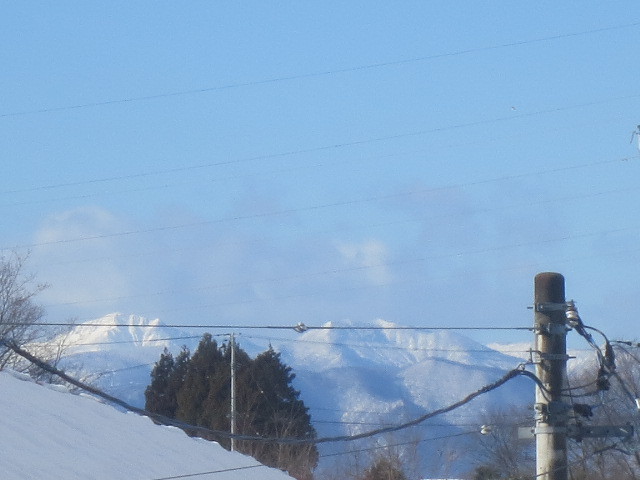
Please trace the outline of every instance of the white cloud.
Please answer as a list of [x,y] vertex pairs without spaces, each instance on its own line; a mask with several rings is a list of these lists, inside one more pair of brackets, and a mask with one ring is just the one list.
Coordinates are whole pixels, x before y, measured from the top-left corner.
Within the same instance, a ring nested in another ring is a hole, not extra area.
[[389,268],[389,253],[388,248],[382,241],[372,239],[357,243],[342,243],[337,245],[337,249],[348,266],[357,268],[361,268],[365,279],[370,283],[376,285],[382,285],[391,281],[393,277]]
[[[90,300],[123,296],[129,293],[130,283],[130,276],[125,266],[113,260],[120,247],[118,238],[109,235],[125,230],[124,223],[106,209],[95,207],[83,207],[52,214],[45,219],[36,234],[31,259],[39,278],[51,286],[42,294],[41,299],[48,304],[74,303],[79,304]],[[54,314],[54,309],[48,309]]]
[[103,208],[95,207],[81,207],[56,213],[47,217],[38,231],[35,238],[36,243],[48,243],[66,241],[72,241],[79,238],[96,237],[107,235],[116,231],[122,227],[121,222],[111,213]]

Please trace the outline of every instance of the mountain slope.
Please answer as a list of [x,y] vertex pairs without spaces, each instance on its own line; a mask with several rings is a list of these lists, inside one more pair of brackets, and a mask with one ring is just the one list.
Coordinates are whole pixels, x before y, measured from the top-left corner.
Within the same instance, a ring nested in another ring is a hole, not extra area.
[[[272,344],[296,375],[294,384],[311,413],[314,425],[320,436],[350,435],[372,430],[384,425],[402,423],[451,404],[503,376],[505,372],[517,366],[520,360],[483,345],[455,332],[403,330],[391,322],[377,319],[372,330],[348,322],[326,324],[324,329],[309,330],[290,341],[271,340]],[[200,337],[187,332],[165,331],[157,319],[150,322],[135,316],[112,315],[91,323],[136,325],[132,327],[77,327],[72,336],[73,344],[67,362],[84,364],[86,371],[113,370],[96,380],[101,388],[138,406],[144,406],[144,390],[149,382],[149,372],[165,346],[175,355],[184,342],[193,350]],[[485,414],[512,406],[529,404],[533,398],[533,382],[519,377],[495,391],[479,397],[470,404],[451,413],[389,437],[376,437],[358,442],[320,445],[321,467],[329,466],[351,449],[366,449],[392,443],[415,441],[422,462],[421,471],[436,475],[448,473],[441,469],[441,455],[465,450],[465,438],[459,439],[455,435],[479,433]],[[243,339],[242,347],[252,356],[265,349],[252,345]],[[457,468],[464,470],[464,462],[456,462]],[[434,437],[445,437],[440,441],[426,441]],[[173,337],[184,337],[177,341],[166,340]]]
[[[401,407],[418,412],[442,407],[461,399],[470,393],[499,378],[507,371],[518,365],[518,360],[476,342],[462,335],[448,331],[425,332],[394,329],[399,326],[379,319],[375,326],[388,328],[384,330],[361,331],[355,325],[353,330],[330,329],[334,327],[349,327],[348,322],[338,325],[326,324],[327,330],[314,330],[306,332],[292,346],[286,345],[280,347],[284,361],[293,366],[297,376],[296,380],[306,402],[311,408],[326,411],[337,406],[342,414],[361,411],[373,411],[378,421],[388,412],[390,421],[397,421],[397,409]],[[490,398],[479,398],[473,408],[487,409],[490,403],[524,402],[533,392],[533,386],[525,381],[506,386]],[[359,417],[364,421],[368,420],[365,415]],[[331,392],[331,396],[318,393]],[[341,420],[335,415],[333,421]]]
[[80,376],[88,375],[92,384],[133,405],[140,407],[144,407],[144,391],[149,382],[149,375],[154,363],[158,358],[165,347],[174,352],[178,352],[182,344],[192,345],[197,344],[199,336],[189,332],[163,327],[159,319],[149,320],[139,316],[114,313],[76,326],[66,337],[56,340],[68,346],[61,366],[69,373]]
[[[114,313],[75,326],[70,333],[57,340],[68,346],[61,365],[68,373],[83,377],[88,375],[88,379],[92,384],[137,407],[144,407],[145,402],[144,393],[146,387],[149,383],[151,370],[165,348],[176,355],[184,345],[193,352],[202,336],[203,331],[193,332],[164,326],[159,319],[149,320],[142,316]],[[253,355],[262,350],[247,341],[243,340],[242,347]],[[228,335],[222,334],[215,339],[220,343],[228,340]]]

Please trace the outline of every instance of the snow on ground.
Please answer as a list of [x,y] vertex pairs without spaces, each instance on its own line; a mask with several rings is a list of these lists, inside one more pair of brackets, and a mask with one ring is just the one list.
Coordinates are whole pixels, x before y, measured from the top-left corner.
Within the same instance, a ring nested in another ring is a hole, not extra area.
[[264,480],[283,480],[292,478],[281,471],[263,466],[251,457],[227,451],[214,442],[191,438],[176,428],[155,425],[150,419],[130,413],[124,413],[89,396],[72,394],[63,389],[39,385],[24,377],[0,371],[0,453],[0,470],[5,480],[57,478],[68,480],[97,480],[101,479],[156,480],[205,472],[218,472],[210,475],[202,475],[195,478],[223,480],[239,480],[252,477]]

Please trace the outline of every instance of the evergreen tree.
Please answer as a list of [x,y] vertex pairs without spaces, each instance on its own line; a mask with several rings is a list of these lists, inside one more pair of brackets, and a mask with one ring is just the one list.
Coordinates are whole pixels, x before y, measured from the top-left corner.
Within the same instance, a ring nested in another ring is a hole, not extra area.
[[[166,349],[152,371],[152,380],[145,393],[148,410],[181,420],[186,423],[221,431],[230,431],[231,365],[231,350],[229,344],[218,345],[210,334],[204,334],[192,357],[185,347],[175,359]],[[300,392],[293,388],[292,382],[295,377],[291,368],[281,362],[280,355],[271,347],[253,360],[237,345],[235,353],[236,397],[236,431],[247,435],[280,438],[316,438],[316,433],[307,408],[299,397]],[[313,470],[319,461],[316,445],[283,445],[272,442],[237,441],[237,450],[253,456],[264,464],[286,470],[293,476],[301,480],[311,479]],[[207,436],[228,449],[230,445],[230,438]]]
[[[250,393],[244,397],[253,400],[252,404],[247,404],[244,413],[251,421],[250,428],[262,436],[280,438],[316,438],[316,433],[311,423],[311,418],[303,401],[299,399],[300,392],[293,388],[292,382],[295,377],[291,368],[281,362],[280,355],[270,346],[268,350],[257,356],[251,365],[248,381],[244,386]],[[318,452],[315,444],[289,445],[273,443],[253,443],[242,444],[243,450],[265,464],[287,469],[295,478],[311,478],[312,471],[317,466]]]
[[252,365],[250,383],[249,387],[260,393],[257,404],[254,408],[256,414],[254,423],[264,435],[277,436],[314,437],[316,432],[311,425],[308,410],[299,398],[300,392],[293,388],[292,382],[295,377],[291,368],[280,361],[280,353],[276,353],[270,346],[269,349],[257,356]]
[[159,361],[155,365],[151,373],[151,382],[145,391],[145,409],[171,418],[176,417],[177,403],[177,395],[182,386],[189,361],[190,354],[185,345],[175,359],[166,347],[161,355]]
[[202,338],[196,350],[188,363],[181,388],[177,393],[177,401],[176,418],[192,425],[211,427],[206,420],[206,414],[203,408],[209,394],[210,383],[212,379],[223,371],[224,358],[218,347],[217,343],[208,332]]
[[179,391],[182,389],[190,361],[190,350],[185,346],[183,346],[179,354],[174,359],[174,366],[169,376],[167,390],[167,396],[172,399],[172,405],[173,409],[171,417],[175,417],[178,406],[177,399]]
[[[200,420],[202,426],[216,430],[230,431],[231,413],[231,351],[227,343],[219,347],[220,362],[213,366],[207,385],[207,395],[202,405]],[[244,384],[243,378],[251,360],[244,350],[236,346],[235,359],[236,391]],[[230,448],[230,438],[215,438],[224,448]]]
[[164,351],[155,365],[151,373],[151,382],[145,391],[145,409],[168,417],[174,417],[175,413],[176,400],[175,396],[171,395],[169,390],[170,377],[173,371],[175,363],[172,355],[165,346]]

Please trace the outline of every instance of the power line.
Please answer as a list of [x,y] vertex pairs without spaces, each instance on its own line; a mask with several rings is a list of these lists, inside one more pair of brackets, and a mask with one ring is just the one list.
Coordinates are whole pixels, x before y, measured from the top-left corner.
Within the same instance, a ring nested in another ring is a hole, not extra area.
[[[351,426],[383,426],[398,425],[398,422],[385,422],[381,421],[377,422],[369,421],[328,420],[312,419],[312,424],[317,424],[344,425]],[[467,427],[473,427],[478,426],[478,432],[479,430],[480,424],[476,423],[441,423],[437,424],[431,423],[423,423],[415,427],[428,428]],[[528,416],[527,419],[516,422],[490,422],[491,426],[500,427],[508,427],[528,425],[530,423],[530,419]]]
[[[337,346],[342,346],[352,348],[360,348],[393,350],[427,352],[460,353],[472,353],[505,354],[499,350],[493,349],[489,347],[472,349],[466,348],[415,347],[398,345],[363,343],[336,342],[304,339],[290,339],[281,337],[250,335],[246,335],[242,338],[253,340],[263,340],[290,343],[315,344]],[[123,344],[130,344],[151,343],[167,341],[186,340],[201,339],[201,335],[192,335],[190,336],[167,337],[158,339],[132,340],[124,340],[97,342],[88,342],[74,343],[69,345],[70,349],[81,346],[105,346]],[[510,350],[509,353],[529,353],[529,350]],[[227,335],[225,334],[213,335],[213,337]]]
[[[121,180],[145,177],[162,174],[174,173],[185,171],[239,163],[277,158],[352,146],[392,139],[438,132],[482,124],[547,113],[603,103],[603,101],[575,105],[568,107],[559,107],[552,109],[497,118],[472,122],[465,124],[451,125],[432,129],[361,140],[351,142],[339,143],[303,149],[231,160],[152,171],[80,181],[34,187],[23,189],[3,191],[0,194],[27,192],[41,190],[47,190],[65,187],[84,185]],[[568,167],[550,170],[550,172],[555,172],[572,169],[577,167]],[[613,100],[618,100],[638,97],[639,95],[628,97],[617,97]],[[486,183],[494,180],[473,182],[469,185]],[[519,178],[519,175],[502,178]],[[609,162],[596,162],[595,165]]]
[[236,471],[252,469],[261,467],[270,468],[265,465],[261,464],[255,464],[257,465],[252,465],[240,467],[236,467],[195,473],[161,477],[157,477],[151,480],[172,480],[177,479],[197,477],[206,475],[210,475],[229,472]]
[[163,99],[175,97],[193,95],[240,88],[272,84],[282,82],[336,75],[409,64],[449,57],[458,56],[551,41],[636,27],[640,25],[640,21],[631,23],[621,24],[594,29],[510,42],[481,47],[477,47],[405,59],[374,63],[338,69],[275,77],[267,79],[240,82],[202,88],[123,98],[104,101],[89,102],[80,104],[12,112],[0,114],[0,118],[5,118],[66,111],[88,108]]
[[[354,426],[382,426],[397,425],[397,423],[387,422],[348,421],[332,420],[318,420],[316,419],[311,421],[314,425],[319,424]],[[438,424],[424,423],[415,427],[428,428],[467,427],[473,427],[477,424],[470,424],[444,423]],[[503,422],[499,423],[491,422],[491,426],[498,427],[510,427],[528,425],[531,419],[527,419],[520,422]],[[478,423],[478,432],[481,426]]]
[[[197,328],[211,328],[211,327],[228,329],[239,328],[238,326],[234,325],[221,326],[217,325],[205,325],[199,324]],[[529,268],[536,266],[538,264],[527,264],[510,267],[514,269]],[[74,324],[66,323],[49,323],[45,322],[44,325],[61,326],[70,326]],[[256,301],[245,301],[243,302],[230,302],[223,305],[238,304],[245,304],[254,302]],[[563,261],[565,262],[579,259],[581,260],[592,257],[590,256],[582,256]],[[295,329],[295,327],[277,326],[276,327],[283,330],[291,329]],[[194,308],[202,309],[205,308],[211,308],[213,305],[202,305]],[[514,329],[531,331],[531,327],[518,327]],[[426,330],[438,330],[444,327],[425,327]],[[94,317],[89,317],[85,319],[88,323],[93,323]],[[368,287],[358,287],[350,288],[349,290],[368,288],[375,288],[370,286]],[[183,328],[186,326],[178,325],[174,325],[169,328]],[[293,296],[281,297],[277,300],[283,300],[289,298],[293,298]],[[624,252],[617,252],[611,253],[608,255],[617,255]],[[482,330],[486,330],[494,327],[481,327]],[[505,268],[495,269],[494,271],[504,271]],[[166,310],[163,312],[177,311],[174,309],[172,310]],[[341,293],[345,291],[345,289],[340,289]],[[262,328],[269,328],[269,326],[259,327]],[[224,304],[218,304],[214,306],[221,306]],[[134,327],[139,325],[126,325]],[[242,328],[247,328],[247,326],[243,326]],[[387,284],[379,286],[387,286]],[[184,311],[184,309],[180,309],[180,311]]]
[[[104,342],[92,342],[74,343],[70,345],[70,347],[85,346],[113,345],[118,344],[130,344],[147,343],[178,340],[187,339],[197,339],[202,337],[200,336],[181,336],[177,337],[170,337],[155,339],[133,340],[112,341]],[[66,324],[69,325],[78,325],[74,324]]]
[[[375,326],[339,326],[327,325],[323,326],[291,325],[287,326],[283,325],[233,325],[211,324],[187,324],[183,325],[173,324],[139,324],[105,323],[86,322],[77,324],[58,322],[25,322],[20,325],[31,326],[48,326],[101,327],[109,328],[113,327],[128,328],[134,327],[141,328],[178,328],[183,329],[187,328],[200,329],[224,329],[232,331],[237,330],[267,329],[268,330],[290,330],[297,331],[302,328],[305,330],[410,330],[414,331],[419,330],[443,330],[447,331],[464,330],[481,330],[485,331],[498,330],[504,330],[508,331],[523,330],[531,331],[534,327],[511,327],[477,326],[456,327],[446,326],[391,326],[387,327]],[[11,325],[11,322],[0,322],[0,325]]]
[[[463,252],[457,252],[450,254],[405,260],[392,262],[384,262],[373,265],[362,266],[342,269],[332,269],[318,272],[265,279],[215,285],[188,290],[190,291],[243,285],[268,282],[279,282],[285,280],[296,279],[314,276],[349,272],[369,269],[401,264],[422,262],[435,259],[464,255],[484,253],[492,251],[496,251],[528,245],[564,241],[579,238],[583,238],[596,235],[615,233],[637,228],[636,226],[626,228],[564,236],[559,238],[525,243],[519,243],[511,245],[503,245],[490,248],[479,249]],[[137,298],[158,295],[164,295],[170,293],[180,293],[174,290],[151,293],[82,301],[70,302],[48,305],[53,307],[57,306],[120,300],[130,298]],[[234,303],[249,303],[244,301]]]
[[475,429],[477,430],[463,432],[435,437],[431,437],[424,439],[413,441],[409,441],[389,444],[372,447],[350,450],[330,454],[320,455],[321,458],[340,456],[366,452],[377,450],[386,449],[394,447],[403,446],[432,441],[454,438],[465,436],[479,434],[479,429]]
[[[89,198],[98,196],[109,195],[116,193],[121,193],[140,192],[178,186],[191,185],[195,182],[172,183],[171,184],[165,183],[158,185],[148,186],[122,190],[118,191],[98,192],[93,192],[85,194],[51,199],[37,200],[32,200],[1,205],[0,207],[10,207],[55,201],[63,201]],[[339,161],[329,162],[310,165],[297,165],[293,167],[265,172],[254,172],[215,178],[207,181],[206,184],[229,181],[230,180],[252,177],[261,177],[269,175],[279,175],[293,171],[316,168],[345,163],[345,159]],[[94,180],[81,181],[63,184],[0,192],[4,194],[11,193],[20,193],[66,187],[79,186],[89,183],[94,183],[120,180],[124,180],[141,176],[154,175],[154,173],[147,174],[135,174],[131,177],[125,175],[123,176]],[[367,157],[374,158],[394,157],[398,154],[392,154],[383,156]],[[218,166],[223,164],[213,164],[210,166]]]
[[[427,428],[432,427],[447,427],[451,426],[460,427],[468,427],[478,425],[478,417],[477,413],[470,413],[456,412],[455,417],[447,417],[452,419],[446,423],[424,423],[419,426]],[[383,418],[392,415],[397,416],[397,412],[391,411],[346,410],[342,409],[335,409],[319,407],[308,407],[311,412],[320,412],[313,415],[320,415],[324,412],[333,412],[366,418],[373,416],[377,416],[377,418]],[[524,424],[529,424],[531,420],[530,412],[527,411],[526,416],[521,416],[521,420],[517,421],[509,421],[497,422],[493,421],[487,422],[492,425],[501,426],[521,426]],[[389,424],[381,422],[377,424],[384,425]],[[317,420],[313,420],[314,423],[323,421]],[[326,422],[334,422],[331,420],[326,420]],[[348,424],[352,422],[344,421]],[[485,420],[481,423],[487,423]],[[472,421],[468,420],[470,417]]]
[[[426,151],[424,149],[416,150],[395,152],[387,154],[336,160],[306,165],[297,164],[291,167],[261,172],[251,172],[210,179],[203,183],[200,177],[195,181],[164,183],[155,185],[133,188],[88,193],[50,199],[33,199],[26,201],[1,204],[0,207],[11,207],[50,202],[83,199],[106,195],[137,192],[144,192],[152,190],[163,189],[179,186],[192,185],[197,182],[201,185],[227,181],[237,179],[278,175],[294,171],[329,167],[368,160],[396,158],[400,156],[433,154],[433,147]],[[129,179],[126,175],[110,177],[48,186],[39,186],[15,190],[0,192],[0,194],[27,192],[41,190],[46,190],[68,186],[80,186],[86,182],[94,183]],[[439,148],[451,148],[472,145],[489,141],[495,141],[501,138],[511,138],[512,135],[468,142],[459,142],[442,146]],[[136,178],[140,175],[155,174],[151,172],[139,172],[130,178]],[[162,172],[156,171],[159,176]],[[218,165],[212,163],[211,167]]]
[[368,438],[382,434],[394,432],[402,430],[418,425],[431,418],[454,410],[470,402],[477,397],[487,393],[496,389],[518,376],[523,375],[533,379],[539,381],[532,373],[521,368],[517,368],[507,372],[504,376],[492,383],[484,386],[478,390],[466,396],[465,398],[447,406],[435,410],[409,421],[396,425],[383,427],[370,431],[352,435],[346,435],[317,438],[312,441],[304,440],[291,439],[291,441],[280,439],[276,440],[279,442],[296,444],[305,443],[316,443],[314,444],[351,441]]
[[[120,254],[115,254],[108,257],[98,257],[47,263],[51,265],[66,265],[80,263],[95,262],[107,260],[111,261],[117,258],[136,258],[170,252],[192,251],[196,248],[200,249],[209,248],[209,243],[205,246],[195,247],[165,248],[134,253]],[[526,206],[537,205],[543,205],[558,202],[565,202],[569,201],[634,191],[640,187],[631,187],[552,198],[547,198],[538,202],[528,202]],[[319,234],[345,230],[349,231],[366,228],[386,227],[396,225],[422,222],[428,219],[438,218],[445,215],[429,215],[431,216],[411,219],[396,220],[389,222],[343,227],[339,229],[323,230],[316,230],[308,233]],[[476,210],[469,213],[474,214],[488,213],[515,208],[522,208],[522,204],[516,205],[514,204]],[[582,166],[589,166],[604,163],[623,161],[628,160],[628,158],[615,159],[617,160],[591,163]],[[135,297],[150,295],[158,295],[176,292],[173,290],[140,295]],[[441,187],[441,189],[450,188],[463,188],[468,185],[460,184]],[[500,177],[493,179],[497,181],[512,177]],[[212,288],[219,288],[215,285],[210,287],[203,287],[199,289]],[[216,245],[226,245],[226,242],[220,242]],[[8,246],[0,249],[1,250],[9,250]],[[96,300],[89,301],[106,301],[111,299]],[[636,156],[629,159],[640,158],[640,156]],[[537,174],[550,173],[542,171]],[[134,298],[133,296],[117,298]],[[429,191],[421,191],[417,193],[425,193]],[[258,243],[258,241],[248,243]],[[231,284],[221,286],[231,286]]]
[[257,219],[261,218],[286,215],[329,208],[341,207],[392,199],[452,189],[492,183],[501,181],[554,173],[605,164],[614,163],[631,159],[640,158],[639,155],[611,160],[607,160],[556,168],[547,170],[512,175],[434,188],[409,191],[363,198],[318,204],[304,207],[285,209],[274,211],[232,216],[209,220],[172,225],[166,225],[144,229],[132,230],[73,238],[19,245],[12,247],[0,247],[0,250],[10,250],[18,248],[32,248],[53,245],[66,244],[99,239],[112,238],[190,228],[213,225],[223,223]]
[[[595,236],[623,232],[639,228],[639,226],[583,234],[563,236],[559,238],[513,244],[495,247],[415,259],[408,261],[383,263],[355,268],[359,270],[403,263],[419,262],[436,259],[459,257],[463,255],[480,254],[533,245],[545,244]],[[257,299],[230,301],[222,303],[210,304],[155,311],[154,315],[158,313],[166,313],[189,310],[197,310],[234,305],[243,305],[276,300],[281,301],[296,298],[317,296],[322,293],[316,292],[288,295],[266,299]],[[390,281],[383,283],[339,289],[338,292],[352,291],[385,287],[392,285],[406,284],[411,282],[407,280],[403,281]],[[92,300],[73,302],[68,304],[92,303],[98,301],[111,301],[126,298],[142,297],[147,295],[139,295],[128,297],[119,297],[111,299]],[[492,270],[498,272],[513,269],[538,266],[534,263],[505,268],[501,268]],[[589,258],[594,255],[588,255],[570,258],[561,262],[567,262]],[[621,251],[611,253],[607,255],[618,255],[625,252],[639,250],[637,249],[626,249]],[[50,304],[45,307],[63,306],[67,304]],[[96,317],[89,317],[80,320],[92,321]],[[344,269],[333,272],[338,273],[351,269]],[[245,282],[241,285],[256,283],[258,282]],[[166,291],[165,295],[176,291]],[[219,286],[212,286],[207,288],[216,288]],[[202,289],[192,289],[191,291]]]
[[[563,469],[567,467],[570,468],[575,465],[585,462],[589,458],[579,458],[570,462],[563,466],[537,474],[534,478],[544,477],[558,470]],[[591,457],[595,457],[596,455],[600,455],[608,451],[613,450],[618,450],[618,446],[623,442],[616,442],[612,444],[598,449],[593,451],[590,455]]]
[[377,422],[355,421],[351,421],[329,420],[318,420],[316,419],[311,422],[315,424],[347,425],[352,426],[356,425],[359,426],[385,426],[394,425],[394,423],[388,422]]
[[150,363],[140,364],[132,366],[115,369],[99,372],[96,373],[97,376],[100,376],[107,375],[123,371],[132,370],[150,366],[155,365],[156,362],[152,362]]
[[[167,173],[174,173],[196,169],[227,165],[226,161],[214,163],[181,167],[176,167],[175,169],[140,172],[135,174],[107,177],[82,181],[40,186],[0,192],[0,194],[21,193],[43,190],[49,190],[59,188],[77,186],[88,184],[132,179]],[[361,158],[318,163],[310,165],[297,165],[292,167],[264,172],[254,172],[215,178],[208,181],[206,183],[222,182],[239,178],[256,177],[263,177],[269,175],[276,175],[293,171],[330,166],[359,161],[394,157],[415,154],[426,154],[423,150],[413,151],[371,156]],[[133,192],[172,187],[176,185],[190,185],[192,182],[174,184],[164,183],[160,185],[125,190],[118,192],[109,191],[108,194]],[[93,192],[89,194],[59,198],[52,201],[82,199],[105,194],[98,192]],[[40,201],[17,202],[0,206],[17,206],[25,204],[40,203],[51,200],[38,200]],[[237,160],[241,162],[261,159],[264,157],[249,157],[251,158]],[[457,145],[449,145],[452,147]]]
[[[599,231],[571,234],[555,238],[548,238],[526,242],[515,243],[431,256],[388,262],[381,262],[377,264],[321,271],[276,278],[233,283],[221,284],[187,290],[191,292],[207,289],[226,288],[234,286],[251,285],[262,283],[272,283],[301,278],[308,278],[323,275],[333,275],[343,273],[369,270],[377,268],[407,264],[414,264],[449,258],[457,258],[464,255],[476,255],[535,245],[542,245],[630,231],[640,229],[640,225],[632,226]],[[52,304],[46,305],[50,307],[63,306],[112,301],[119,300],[180,293],[180,291],[169,290],[148,294],[144,294],[98,299]],[[249,300],[238,300],[221,303],[187,307],[189,309],[199,309],[233,305],[243,305],[266,301],[263,299],[253,299]],[[367,288],[380,288],[407,282],[405,281],[388,281],[380,284],[353,287],[348,290],[359,290]],[[319,295],[318,291],[270,298],[269,301],[313,296]],[[345,292],[343,287],[339,292]]]
[[[447,440],[447,439],[479,434],[478,430],[469,430],[471,431],[462,432],[434,437],[425,438],[420,440],[394,443],[372,447],[348,450],[343,452],[331,453],[319,456],[325,458],[369,452],[377,450],[385,450],[391,448],[439,440]],[[202,472],[165,477],[158,477],[151,480],[170,480],[184,478],[196,477],[237,470],[242,470],[260,467],[265,465],[260,464],[250,466],[233,468],[229,469],[213,470]],[[602,454],[608,451],[617,449],[619,442],[595,450],[591,453],[591,457]],[[586,459],[580,458],[568,463],[568,467],[581,463]],[[537,475],[536,478],[549,474],[551,472],[547,471]]]
[[[414,132],[403,133],[395,135],[370,139],[362,139],[358,141],[332,144],[321,146],[242,158],[225,160],[200,164],[182,166],[159,170],[152,170],[130,174],[117,175],[70,182],[36,186],[27,188],[0,191],[0,194],[21,193],[43,190],[49,190],[61,188],[134,179],[181,172],[249,162],[279,158],[332,149],[358,145],[390,139],[432,133],[497,121],[515,119],[520,117],[536,115],[593,105],[629,98],[627,97],[615,97],[611,99],[579,104],[534,112],[525,113],[496,119],[488,119],[472,122],[468,124],[454,125],[437,127],[433,129]],[[238,175],[237,177],[264,175],[265,173]],[[309,168],[309,166],[303,167],[297,167],[286,169],[286,171],[303,168]],[[340,162],[331,162],[331,164],[344,163]],[[394,156],[395,154],[381,156]],[[86,198],[85,195],[78,198]],[[313,166],[324,166],[321,164]]]
[[[479,433],[476,429],[472,431],[462,432],[459,433],[427,438],[412,442],[402,442],[367,448],[349,450],[342,452],[320,455],[319,458],[326,458],[347,455],[351,455],[357,453],[361,453],[389,448],[414,444],[460,437]],[[265,465],[260,464],[260,465],[241,467],[234,469],[215,470],[167,477],[158,477],[151,480],[171,480],[216,474],[230,471],[254,468]]]
[[[384,263],[361,267],[345,269],[336,269],[299,275],[292,275],[288,276],[263,279],[254,279],[249,281],[210,285],[186,290],[189,291],[199,291],[212,289],[246,285],[265,282],[278,282],[289,279],[299,278],[327,274],[334,274],[366,269],[428,260],[437,257],[429,257],[398,262]],[[173,289],[163,291],[115,297],[89,300],[49,304],[48,307],[83,304],[118,300],[179,293],[182,291]],[[458,252],[447,256],[456,256],[473,253],[481,253],[481,251],[473,252]],[[523,246],[521,244],[496,247],[500,249]],[[166,250],[162,250],[144,253],[150,255]],[[628,250],[611,253],[616,255],[630,251]],[[612,233],[613,231],[595,233],[595,235]],[[573,237],[564,237],[558,240],[569,240]],[[588,258],[591,257],[575,257],[573,260]],[[180,249],[174,249],[170,251],[180,251]],[[247,301],[242,301],[239,303],[250,303]],[[90,258],[82,261],[92,261]],[[439,256],[436,258],[443,258],[443,256]],[[383,287],[390,283],[385,283]]]
[[520,367],[510,370],[497,380],[480,388],[458,401],[445,407],[440,408],[398,425],[384,427],[358,434],[312,438],[288,438],[266,437],[238,434],[231,434],[225,431],[216,430],[189,424],[133,406],[122,400],[76,379],[57,368],[52,366],[18,346],[15,342],[0,338],[0,343],[14,352],[40,368],[59,377],[70,384],[89,392],[134,413],[148,417],[158,423],[169,426],[175,426],[196,433],[201,433],[226,438],[233,438],[238,440],[291,445],[314,444],[342,442],[348,442],[402,430],[418,425],[431,418],[454,410],[470,402],[477,397],[490,392],[521,375],[533,379],[536,383],[540,383],[536,376]]
[[[352,271],[376,268],[404,263],[422,262],[434,259],[439,259],[453,257],[458,257],[462,255],[479,254],[504,250],[510,248],[518,248],[529,245],[544,244],[621,232],[632,230],[640,227],[629,227],[620,229],[573,235],[563,236],[563,237],[532,242],[520,243],[476,250],[421,258],[399,262],[390,262],[367,266],[348,269],[337,269],[325,272],[334,274]],[[180,293],[178,291],[170,290],[159,293],[143,294],[128,296],[51,304],[44,305],[48,308],[61,306],[120,300],[130,298],[137,298],[162,294]],[[210,304],[158,311],[153,314],[168,313],[174,311],[182,312],[186,309],[201,309],[235,305],[243,305],[266,301],[265,299],[228,301],[223,303]],[[193,291],[215,288],[221,288],[236,285],[248,285],[270,281],[276,282],[288,279],[308,277],[323,274],[321,271],[309,274],[290,276],[266,280],[258,280],[241,283],[223,284],[188,290]],[[340,292],[386,287],[403,283],[408,281],[390,281],[381,284],[352,287],[347,289],[341,288]],[[318,291],[300,294],[290,295],[271,298],[267,301],[282,300],[319,295]],[[563,260],[568,262],[592,257],[589,255]],[[529,264],[527,265],[519,265],[513,268],[533,267],[538,264]],[[68,326],[68,323],[47,323],[47,325]],[[617,255],[631,250],[626,250],[610,253],[610,255]],[[219,328],[246,328],[233,325]],[[91,321],[96,317],[89,317],[81,320]],[[196,328],[209,328],[205,325],[197,325]],[[291,327],[282,326],[278,328],[286,329]],[[495,271],[505,271],[504,267]],[[178,324],[171,328],[180,328]]]
[[[272,337],[264,337],[252,335],[248,335],[243,338],[251,339],[268,340],[275,340],[280,342],[316,344],[348,347],[353,348],[382,349],[425,352],[474,353],[502,354],[502,352],[488,347],[484,348],[470,349],[454,349],[431,347],[416,347],[397,345],[366,343],[330,342],[326,341],[302,339],[291,339]],[[513,350],[512,353],[528,353],[530,350]]]
[[[361,453],[407,445],[411,445],[417,443],[422,443],[432,441],[442,440],[477,434],[477,429],[472,431],[462,432],[454,434],[445,435],[436,437],[432,437],[411,442],[402,442],[366,448],[349,450],[342,452],[320,455],[319,458],[326,458]],[[202,472],[177,476],[155,478],[151,480],[169,480],[207,475],[229,471],[229,469],[221,470]],[[240,469],[247,469],[265,465],[254,465],[256,466],[242,467]]]
[[640,343],[635,341],[621,340],[614,340],[610,343],[626,345],[630,347],[640,348]]

